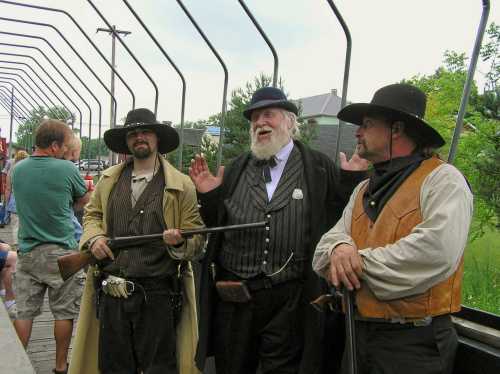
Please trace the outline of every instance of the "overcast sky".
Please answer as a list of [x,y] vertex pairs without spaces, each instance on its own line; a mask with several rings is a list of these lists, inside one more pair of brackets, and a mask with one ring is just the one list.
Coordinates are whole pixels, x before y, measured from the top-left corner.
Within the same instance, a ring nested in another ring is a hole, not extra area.
[[[482,0],[344,0],[335,2],[350,30],[353,42],[348,98],[352,102],[369,101],[376,88],[419,74],[430,74],[440,65],[446,49],[471,54],[482,10]],[[322,0],[247,0],[245,4],[250,8],[276,48],[280,59],[279,72],[291,97],[298,98],[321,94],[337,88],[341,93],[346,49],[345,36],[327,2]],[[221,110],[224,78],[222,68],[180,8],[175,0],[128,0],[177,65],[185,77],[187,84],[186,120],[203,119]],[[57,67],[86,102],[82,101],[36,49],[0,45],[0,60],[28,63],[75,114],[79,112],[34,61],[26,57],[11,56],[4,53],[32,55],[66,93],[83,114],[84,134],[88,134],[89,106],[92,112],[92,137],[98,136],[99,108],[97,102],[101,104],[102,132],[109,127],[109,96],[101,84],[55,31],[47,27],[0,20],[0,31],[28,34],[46,38],[74,70],[88,88],[81,85],[43,40],[0,34],[0,43],[21,44],[39,47]],[[229,101],[231,90],[240,87],[260,73],[272,74],[273,64],[272,54],[236,0],[183,0],[185,4],[219,52],[229,71]],[[127,9],[122,0],[93,0],[106,18],[119,29],[133,32],[123,39],[157,84],[159,91],[158,119],[179,123],[181,108],[181,80]],[[62,14],[0,3],[0,16],[55,25],[105,85],[109,87],[110,69],[68,18]],[[63,9],[71,14],[109,60],[111,55],[111,37],[104,33],[96,33],[96,27],[107,27],[86,0],[31,0],[30,4]],[[154,108],[154,90],[149,80],[117,41],[116,57],[118,70],[136,96],[136,107]],[[0,62],[0,81],[12,82],[11,78],[21,79],[5,73],[19,73],[36,89],[24,73],[4,67],[24,68],[41,88],[44,84],[24,65]],[[119,124],[132,105],[131,96],[117,78],[116,91]],[[9,138],[9,113],[0,105],[1,136]],[[500,13],[497,1],[492,1],[489,20],[500,24]],[[475,77],[481,86],[481,71],[488,69],[480,63]],[[57,99],[47,90],[50,98],[58,104]],[[0,97],[4,97],[5,89],[0,89]],[[0,82],[0,86],[8,87],[9,83]]]

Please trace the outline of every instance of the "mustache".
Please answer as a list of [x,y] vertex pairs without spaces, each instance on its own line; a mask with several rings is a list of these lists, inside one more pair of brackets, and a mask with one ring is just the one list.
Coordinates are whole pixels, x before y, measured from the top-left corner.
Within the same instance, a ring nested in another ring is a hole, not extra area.
[[140,140],[135,142],[134,141],[133,146],[134,146],[142,144],[148,145],[149,147],[149,144],[145,141]]
[[268,131],[272,132],[274,130],[269,126],[263,126],[258,128],[257,128],[252,132],[256,135],[258,135],[263,132],[268,132]]

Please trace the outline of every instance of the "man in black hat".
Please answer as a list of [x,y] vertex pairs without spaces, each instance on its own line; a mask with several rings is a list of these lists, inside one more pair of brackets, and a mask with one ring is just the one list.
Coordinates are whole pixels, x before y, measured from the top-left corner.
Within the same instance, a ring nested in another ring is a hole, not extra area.
[[[133,155],[129,160],[105,170],[85,210],[83,221],[84,229],[80,243],[81,250],[89,250],[100,262],[98,267],[90,270],[88,282],[96,284],[97,313],[99,320],[99,334],[90,333],[96,326],[94,318],[89,317],[88,306],[82,306],[82,311],[76,340],[80,343],[73,351],[73,359],[79,366],[78,370],[72,367],[72,373],[94,372],[97,359],[94,346],[99,346],[98,365],[101,374],[141,372],[145,374],[164,373],[183,373],[194,367],[194,352],[186,352],[185,348],[195,344],[196,332],[196,313],[194,307],[194,291],[189,261],[202,249],[203,239],[199,234],[187,239],[181,236],[179,229],[197,228],[203,225],[197,209],[196,192],[190,179],[170,165],[162,155],[174,150],[180,144],[177,132],[169,126],[158,122],[152,112],[146,109],[135,109],[128,113],[124,126],[108,130],[103,134],[106,145],[113,152]],[[159,233],[163,233],[163,240],[133,245],[113,251],[107,245],[108,238]],[[92,287],[86,287],[83,304],[91,302],[93,292]],[[183,274],[187,282],[183,298],[181,284]],[[185,303],[181,313],[179,309],[184,298]],[[185,359],[178,363],[176,356]],[[98,336],[98,342],[92,339]]]
[[[365,175],[363,171],[352,172],[336,171],[333,162],[326,155],[310,149],[294,138],[298,135],[297,108],[278,88],[266,87],[256,91],[243,115],[250,121],[251,152],[240,156],[224,170],[222,166],[216,177],[211,174],[204,159],[198,155],[191,163],[190,175],[197,189],[202,217],[208,226],[235,224],[265,220],[269,222],[265,230],[251,230],[210,237],[201,278],[200,342],[197,353],[197,365],[202,370],[206,357],[214,354],[218,374],[254,374],[259,366],[262,373],[317,373],[321,371],[324,327],[324,314],[317,311],[308,304],[324,292],[325,283],[312,272],[310,263],[315,246],[321,236],[338,218],[352,188]],[[345,168],[366,168],[365,162],[356,156],[350,163],[341,155]]]
[[370,103],[349,105],[339,112],[338,118],[359,126],[357,133],[359,153],[373,163],[374,169],[371,177],[356,187],[342,217],[332,229],[323,236],[316,249],[313,265],[316,272],[332,282],[337,287],[341,285],[356,291],[356,325],[358,373],[452,373],[457,338],[449,314],[460,310],[463,256],[473,209],[471,191],[465,179],[457,169],[436,157],[433,151],[444,144],[443,137],[423,120],[426,104],[426,95],[415,87],[405,84],[394,84],[378,89]]

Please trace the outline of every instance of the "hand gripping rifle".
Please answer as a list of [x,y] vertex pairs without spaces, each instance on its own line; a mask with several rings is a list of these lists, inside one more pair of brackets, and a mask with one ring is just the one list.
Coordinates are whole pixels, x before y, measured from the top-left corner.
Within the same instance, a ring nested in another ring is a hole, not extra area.
[[[98,260],[94,257],[90,251],[81,251],[59,257],[57,261],[60,273],[63,280],[67,280],[69,278],[85,266],[95,264]],[[108,240],[107,244],[110,249],[114,250],[132,246],[138,246],[153,241],[163,240],[163,232],[156,234],[152,234],[135,236],[117,237]],[[250,223],[216,227],[180,230],[183,238],[188,238],[198,234],[204,234],[221,232],[265,227],[269,223],[266,221]]]

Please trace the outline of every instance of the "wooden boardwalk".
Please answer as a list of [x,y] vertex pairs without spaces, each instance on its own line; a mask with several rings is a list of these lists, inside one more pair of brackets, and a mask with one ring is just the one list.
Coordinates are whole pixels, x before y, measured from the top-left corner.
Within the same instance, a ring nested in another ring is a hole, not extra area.
[[[55,364],[55,343],[53,335],[53,318],[49,308],[47,299],[46,297],[43,308],[43,313],[34,320],[33,329],[27,351],[31,362],[37,374],[51,374]],[[8,225],[3,228],[0,228],[0,239],[10,243],[11,240],[11,227]]]

